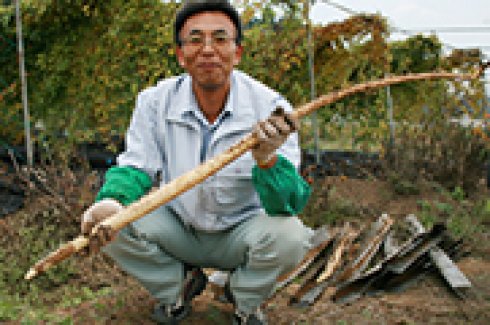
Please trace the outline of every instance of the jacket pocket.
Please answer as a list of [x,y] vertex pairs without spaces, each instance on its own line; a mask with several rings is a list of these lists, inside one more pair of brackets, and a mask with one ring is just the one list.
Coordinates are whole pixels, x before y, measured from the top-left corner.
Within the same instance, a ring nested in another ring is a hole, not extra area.
[[258,198],[252,181],[251,172],[251,166],[252,162],[247,159],[241,159],[226,167],[214,177],[207,188],[208,193],[203,195],[207,197],[205,208],[210,212],[218,214],[230,214],[238,212],[249,206],[256,205]]
[[228,207],[233,208],[235,205],[237,209],[253,199],[255,192],[252,182],[250,178],[244,178],[239,175],[228,175],[218,177],[214,191],[216,202],[223,207]]

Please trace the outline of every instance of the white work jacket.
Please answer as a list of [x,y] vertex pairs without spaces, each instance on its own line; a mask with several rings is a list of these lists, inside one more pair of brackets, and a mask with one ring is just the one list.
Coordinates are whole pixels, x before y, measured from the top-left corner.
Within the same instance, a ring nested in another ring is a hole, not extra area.
[[[160,186],[193,169],[201,163],[202,146],[203,142],[202,114],[199,109],[192,90],[192,79],[187,73],[180,76],[166,79],[139,94],[130,125],[126,135],[126,149],[117,159],[118,166],[130,166],[145,171],[153,180],[159,171],[162,177]],[[246,219],[258,214],[262,208],[252,181],[252,168],[255,164],[250,151],[197,186],[181,195],[169,203],[169,207],[179,215],[183,223],[199,230],[213,232],[224,230]],[[279,94],[242,72],[236,70],[232,72],[230,93],[216,129],[211,136],[204,151],[206,161],[221,153],[250,133],[257,122],[266,119],[277,106],[282,106],[287,112],[292,110],[291,104]],[[278,151],[298,168],[300,161],[300,154],[297,133],[290,136],[286,142]]]

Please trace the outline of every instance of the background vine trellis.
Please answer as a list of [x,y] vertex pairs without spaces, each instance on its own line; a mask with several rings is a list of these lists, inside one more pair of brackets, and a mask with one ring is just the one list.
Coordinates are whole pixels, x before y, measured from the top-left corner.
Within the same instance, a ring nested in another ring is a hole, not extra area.
[[[178,3],[174,1],[163,2],[155,0],[134,1],[111,0],[107,1],[79,0],[63,3],[53,0],[23,1],[23,16],[32,125],[36,127],[35,142],[50,156],[68,157],[76,153],[76,144],[95,142],[102,143],[116,151],[129,120],[137,92],[156,83],[160,79],[181,73],[175,57],[172,35],[172,22]],[[385,18],[374,14],[359,14],[340,22],[314,28],[316,90],[321,94],[349,85],[390,75],[441,70],[467,71],[482,59],[479,51],[457,50],[444,57],[438,37],[417,35],[402,41],[390,42],[388,25]],[[282,93],[296,105],[303,104],[310,99],[305,11],[306,1],[275,1],[238,1],[246,28],[244,43],[246,50],[240,68]],[[438,81],[397,85],[392,90],[395,107],[395,120],[417,123],[430,113],[431,118],[445,118],[466,112],[475,117],[481,117],[484,109],[484,88],[480,81],[465,83]],[[366,95],[359,95],[342,101],[320,112],[320,128],[324,146],[338,138],[348,124],[354,126],[352,144],[369,150],[378,149],[388,130],[386,111],[386,90],[380,90]],[[0,101],[0,137],[5,144],[22,144],[22,109],[15,51],[10,50],[0,53],[0,69],[5,85],[1,84]],[[14,5],[1,5],[0,10],[0,36],[7,42],[15,40]],[[311,147],[309,125],[306,121],[303,128],[303,147]]]

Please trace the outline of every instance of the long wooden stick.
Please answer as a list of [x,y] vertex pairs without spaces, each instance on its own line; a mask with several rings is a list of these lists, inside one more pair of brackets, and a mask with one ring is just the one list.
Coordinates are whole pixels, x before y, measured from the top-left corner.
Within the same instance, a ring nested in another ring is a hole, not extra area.
[[[128,206],[120,212],[105,220],[92,229],[92,233],[96,234],[101,226],[118,232],[127,225],[174,199],[184,192],[190,189],[238,158],[257,144],[257,140],[251,133],[249,135],[219,155],[203,163],[194,169],[180,176],[156,191],[150,193]],[[349,96],[390,85],[413,81],[443,79],[455,79],[468,80],[480,77],[489,64],[482,65],[475,73],[462,74],[443,72],[412,74],[401,76],[394,76],[353,86],[346,89],[324,95],[294,110],[291,114],[297,118],[301,118],[324,106],[328,105]],[[62,245],[55,251],[36,263],[25,275],[25,279],[29,280],[88,245],[89,239],[83,236],[79,236],[70,242]]]

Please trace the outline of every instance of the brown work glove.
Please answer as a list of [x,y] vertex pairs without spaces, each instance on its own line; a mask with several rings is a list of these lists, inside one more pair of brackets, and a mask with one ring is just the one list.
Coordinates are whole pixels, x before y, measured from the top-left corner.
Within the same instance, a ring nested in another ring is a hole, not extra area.
[[258,140],[257,146],[252,149],[252,155],[259,166],[267,165],[275,156],[275,151],[281,146],[282,146],[290,134],[298,129],[299,121],[290,114],[285,112],[282,107],[278,107],[267,120],[262,121],[256,124],[253,129],[253,133]]
[[88,247],[82,254],[93,253],[97,252],[102,247],[115,238],[116,232],[107,227],[99,227],[96,234],[92,234],[93,227],[114,214],[122,210],[123,206],[117,201],[113,199],[104,199],[91,205],[84,213],[82,217],[81,228],[82,234],[90,239]]

